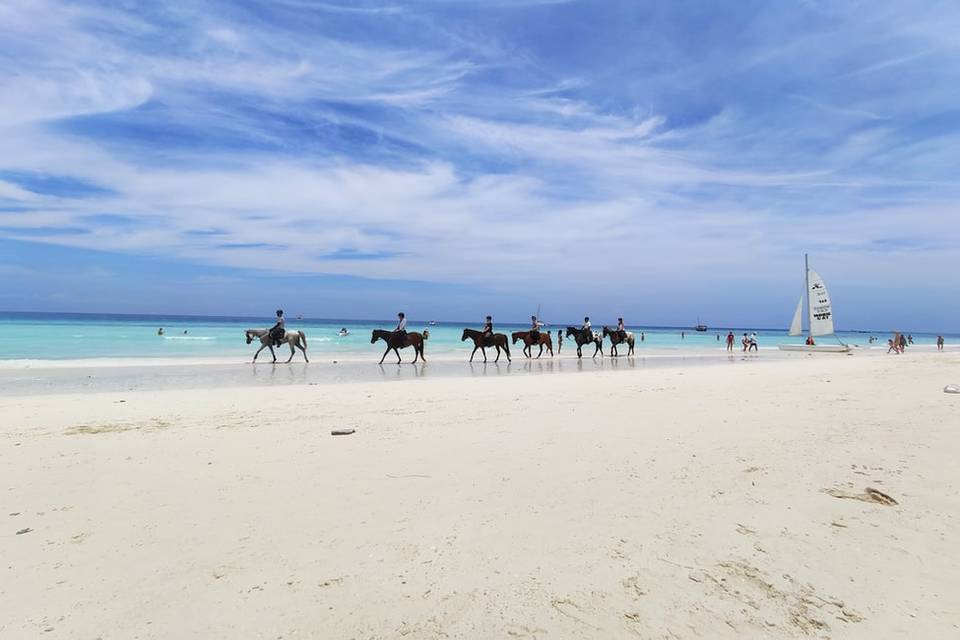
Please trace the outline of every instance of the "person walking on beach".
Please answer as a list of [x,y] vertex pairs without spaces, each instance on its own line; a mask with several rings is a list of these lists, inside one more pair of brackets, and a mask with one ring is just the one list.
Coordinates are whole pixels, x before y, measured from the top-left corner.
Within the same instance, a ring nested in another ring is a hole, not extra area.
[[944,348],[945,341],[943,337],[944,336],[937,336],[936,344],[937,346],[937,350],[941,352]]
[[557,329],[558,339],[558,348],[557,352],[559,356],[562,350],[563,339],[563,335],[562,330]]
[[726,340],[726,350],[733,352],[735,338],[733,333],[729,330]]
[[909,345],[913,345],[914,344],[914,340],[912,334],[908,334],[907,338],[907,342]]
[[748,350],[749,346],[749,338],[747,333],[744,333],[742,338],[741,341],[742,347],[742,351],[745,352]]
[[888,349],[887,354],[891,354],[891,350],[895,354],[899,354],[898,346],[894,343],[894,339],[888,339]]
[[276,323],[269,331],[269,336],[273,343],[274,348],[280,346],[285,335],[285,322],[283,310],[279,309],[276,312]]
[[899,334],[898,344],[900,352],[903,353],[905,352],[905,349],[908,343],[906,338],[903,334]]
[[751,350],[758,351],[757,333],[753,332],[750,337],[750,344],[748,350],[749,351]]

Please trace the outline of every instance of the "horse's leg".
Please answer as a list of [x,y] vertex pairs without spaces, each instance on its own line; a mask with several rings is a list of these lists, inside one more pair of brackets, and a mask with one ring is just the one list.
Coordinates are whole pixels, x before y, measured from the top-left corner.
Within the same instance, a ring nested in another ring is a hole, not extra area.
[[397,347],[393,347],[395,348],[393,349],[396,354],[398,358],[398,364],[402,364],[402,360],[400,356],[399,351]]
[[487,357],[485,351],[485,346],[481,346],[481,350],[484,358],[484,363],[487,363]]
[[388,345],[383,355],[379,364],[382,364],[386,356],[389,352],[391,349],[391,348],[388,343]]
[[543,350],[543,343],[540,343],[539,346],[539,350],[537,358],[538,359],[542,356]]
[[308,358],[307,357],[306,349],[301,345],[299,339],[298,340],[296,346],[302,351],[304,358],[305,362],[309,362]]
[[292,342],[288,342],[288,345],[290,349],[290,355],[286,363],[291,363],[292,359],[295,354],[295,350],[294,343]]
[[259,354],[267,345],[263,344],[256,352],[254,357],[253,358],[252,363],[255,363]]
[[416,344],[413,344],[413,345],[415,356],[414,360],[411,362],[415,364],[418,360],[420,353],[420,346]]
[[497,352],[497,356],[495,360],[495,363],[498,363],[500,355],[501,355],[501,350],[499,345],[495,345],[496,347]]
[[277,362],[276,361],[276,355],[273,347],[271,343],[268,346],[271,353],[273,359],[273,363]]
[[469,361],[470,362],[472,363],[476,350],[480,347],[477,345],[475,345],[475,347],[471,354]]

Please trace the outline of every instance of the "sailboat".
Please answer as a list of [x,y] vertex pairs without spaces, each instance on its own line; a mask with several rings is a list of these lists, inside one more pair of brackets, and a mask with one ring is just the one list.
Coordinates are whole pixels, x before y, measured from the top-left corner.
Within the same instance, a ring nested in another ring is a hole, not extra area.
[[547,323],[543,322],[541,319],[541,306],[538,302],[537,312],[536,313],[536,317],[538,322],[538,326],[542,328],[546,328],[548,326]]
[[[835,335],[832,312],[832,304],[825,283],[818,273],[809,268],[809,259],[805,253],[805,292],[800,298],[789,331],[789,336],[799,336],[803,334],[802,325],[804,299],[807,300],[807,308],[808,344],[803,345],[785,344],[778,345],[780,350],[789,351],[840,353],[851,352],[851,347],[838,339]],[[839,344],[821,345],[812,344],[813,338],[821,336],[834,336]]]
[[707,325],[701,324],[700,320],[698,316],[697,323],[694,328],[696,332],[706,332],[708,329]]

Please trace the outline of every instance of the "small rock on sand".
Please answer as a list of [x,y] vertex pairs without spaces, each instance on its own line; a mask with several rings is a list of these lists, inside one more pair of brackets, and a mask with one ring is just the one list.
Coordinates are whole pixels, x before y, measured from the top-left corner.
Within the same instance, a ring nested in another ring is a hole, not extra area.
[[355,433],[355,429],[351,428],[342,428],[338,429],[331,430],[331,435],[349,435]]

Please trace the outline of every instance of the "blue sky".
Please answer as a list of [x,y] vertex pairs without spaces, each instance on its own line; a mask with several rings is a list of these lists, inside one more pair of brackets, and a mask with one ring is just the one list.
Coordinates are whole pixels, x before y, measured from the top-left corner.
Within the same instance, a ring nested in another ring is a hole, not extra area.
[[683,2],[522,0],[321,1],[137,3],[6,0],[0,8],[0,309],[269,315],[278,306],[315,316],[384,318],[403,308],[413,317],[522,319],[540,303],[551,321],[590,316],[649,324],[786,325],[802,287],[802,255],[806,250],[832,289],[840,327],[960,330],[960,169],[960,5],[955,2]]

